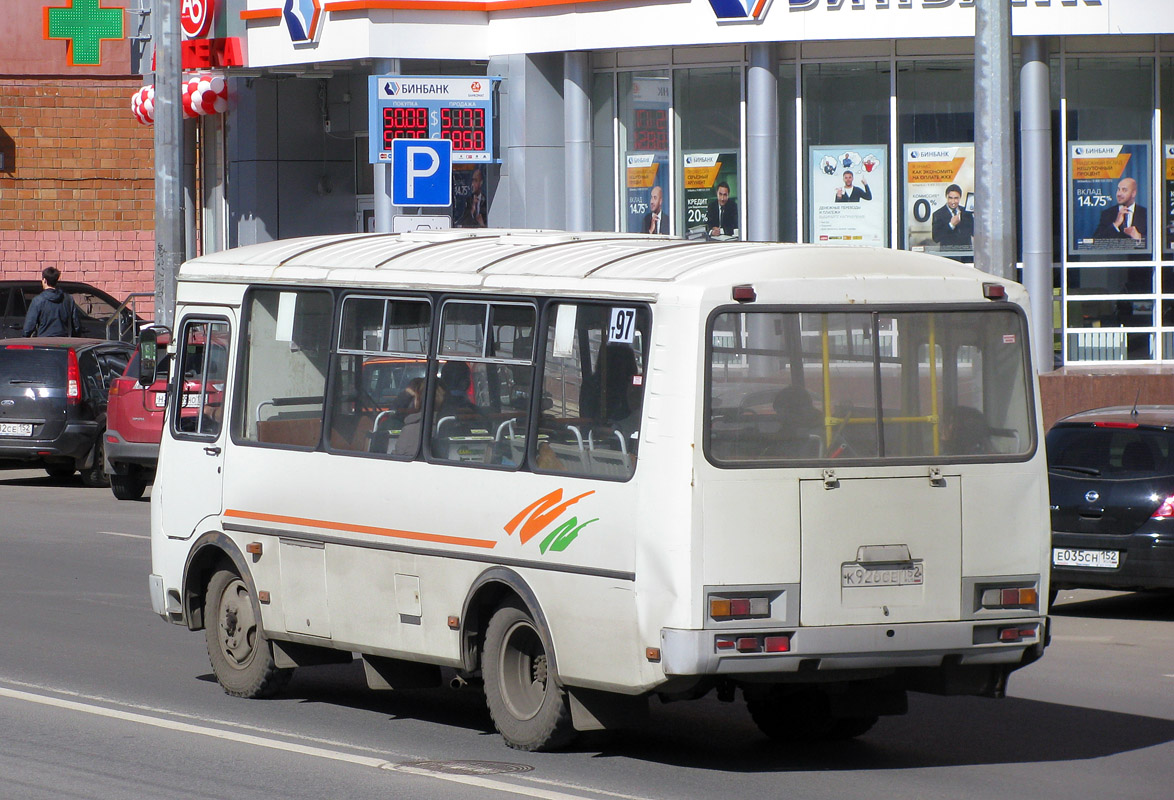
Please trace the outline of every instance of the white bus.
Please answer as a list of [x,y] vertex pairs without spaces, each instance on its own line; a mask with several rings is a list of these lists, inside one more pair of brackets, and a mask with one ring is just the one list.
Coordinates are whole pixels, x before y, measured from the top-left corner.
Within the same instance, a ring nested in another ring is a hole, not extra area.
[[[639,721],[651,698],[743,697],[760,730],[779,739],[846,738],[868,731],[882,715],[905,713],[908,691],[999,697],[1011,672],[1039,658],[1046,644],[1049,528],[1045,463],[1023,288],[942,258],[899,251],[736,242],[708,243],[632,235],[455,230],[318,237],[256,245],[197,258],[181,268],[169,369],[172,390],[152,500],[152,607],[166,620],[205,631],[213,670],[228,693],[253,698],[278,693],[296,667],[361,658],[373,689],[482,682],[493,722],[511,747],[556,749],[579,732]],[[167,367],[150,335],[143,346],[144,381]]]

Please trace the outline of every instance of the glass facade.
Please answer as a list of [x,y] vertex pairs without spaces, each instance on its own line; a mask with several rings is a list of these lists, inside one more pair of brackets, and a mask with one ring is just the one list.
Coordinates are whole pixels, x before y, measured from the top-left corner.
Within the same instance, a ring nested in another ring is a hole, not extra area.
[[[864,244],[936,253],[970,264],[973,260],[974,212],[982,206],[975,192],[974,62],[969,40],[902,40],[885,42],[824,42],[778,46],[778,238],[833,246]],[[1058,356],[1067,364],[1174,361],[1174,52],[1162,36],[1057,37],[1049,40],[1053,137],[1053,254]],[[728,47],[708,64],[696,48],[660,50],[627,69],[613,54],[596,70],[594,135],[595,219],[596,229],[669,233],[689,237],[754,238],[765,225],[742,200],[748,175],[762,179],[746,161],[746,59],[730,63]],[[735,223],[713,218],[720,183],[737,211]],[[649,216],[656,208],[671,221],[669,231]],[[1013,77],[1016,124],[1018,116],[1018,56]],[[1017,145],[1015,181],[1021,180]]]

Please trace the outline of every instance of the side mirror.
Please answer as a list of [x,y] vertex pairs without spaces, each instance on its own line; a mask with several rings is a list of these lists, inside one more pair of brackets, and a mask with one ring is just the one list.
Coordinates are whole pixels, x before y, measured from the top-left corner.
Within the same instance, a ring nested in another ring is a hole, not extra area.
[[171,340],[171,331],[166,326],[152,326],[142,329],[140,334],[139,355],[140,353],[138,385],[145,387],[152,385],[161,377],[167,377],[159,374],[161,369],[165,370],[164,358],[166,354],[166,350]]

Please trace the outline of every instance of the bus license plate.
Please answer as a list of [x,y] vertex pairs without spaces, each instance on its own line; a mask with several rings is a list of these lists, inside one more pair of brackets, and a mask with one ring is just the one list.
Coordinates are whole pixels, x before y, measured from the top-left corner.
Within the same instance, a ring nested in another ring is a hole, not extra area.
[[1064,566],[1087,567],[1103,569],[1115,569],[1119,567],[1120,552],[1115,550],[1105,550],[1062,548],[1053,548],[1053,566]]
[[918,585],[923,584],[924,576],[923,562],[916,561],[910,564],[887,566],[873,566],[856,563],[843,563],[841,571],[841,584],[843,588]]
[[31,423],[0,423],[0,435],[7,436],[20,436],[27,437],[31,436],[33,427]]

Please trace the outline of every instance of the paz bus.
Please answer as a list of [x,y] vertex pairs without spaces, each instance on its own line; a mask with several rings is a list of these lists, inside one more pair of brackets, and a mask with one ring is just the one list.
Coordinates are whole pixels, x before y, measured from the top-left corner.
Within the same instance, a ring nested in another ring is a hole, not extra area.
[[1041,657],[1047,640],[1049,518],[1037,381],[1031,363],[1024,288],[937,256],[881,249],[681,240],[658,236],[530,231],[449,230],[312,237],[249,246],[191,259],[179,273],[174,330],[151,328],[142,344],[143,381],[169,374],[171,392],[151,506],[153,610],[166,620],[205,632],[213,672],[227,693],[252,698],[278,694],[295,669],[359,658],[372,689],[481,684],[492,719],[508,746],[528,750],[558,749],[580,731],[632,725],[648,714],[649,699],[742,698],[759,729],[772,738],[808,741],[859,736],[884,716],[906,712],[908,692],[1001,697],[1011,673]]

